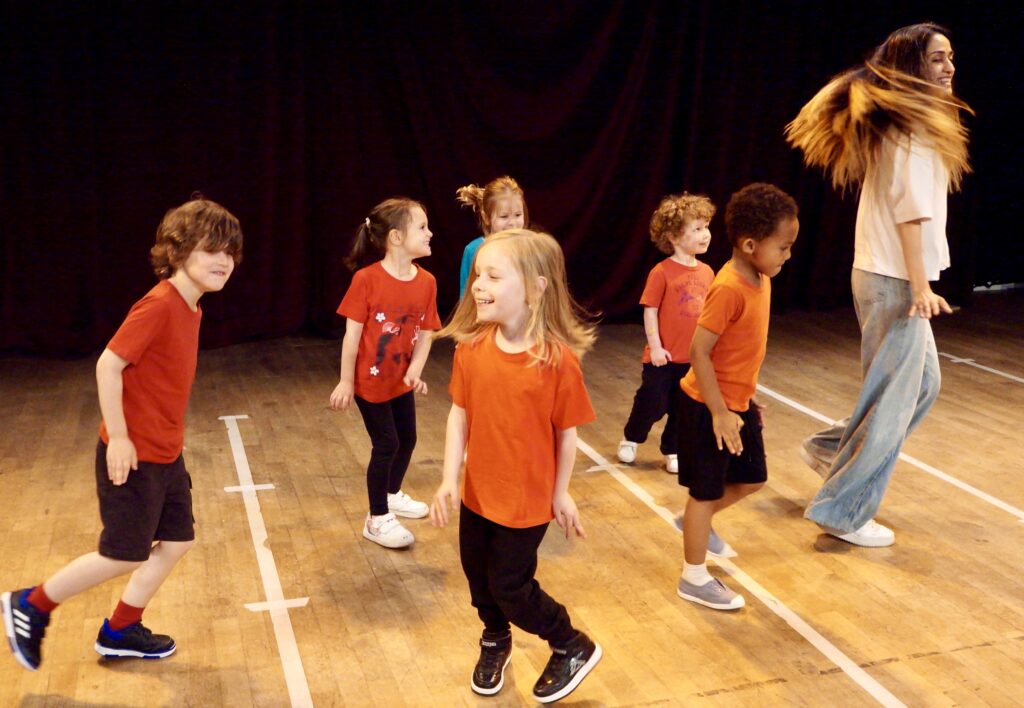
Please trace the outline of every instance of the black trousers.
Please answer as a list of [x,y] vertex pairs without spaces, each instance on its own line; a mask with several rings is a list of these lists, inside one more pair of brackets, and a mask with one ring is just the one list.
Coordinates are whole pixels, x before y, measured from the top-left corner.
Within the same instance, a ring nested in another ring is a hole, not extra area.
[[409,391],[405,394],[381,403],[373,403],[356,396],[355,400],[361,414],[372,445],[371,455],[367,471],[367,487],[371,515],[388,514],[387,494],[399,492],[416,444],[416,419],[413,392]]
[[547,523],[527,528],[509,528],[491,521],[475,513],[462,504],[460,515],[459,535],[461,562],[469,584],[472,603],[489,633],[503,634],[509,630],[510,623],[547,641],[554,646],[562,646],[572,640],[576,633],[566,609],[543,591],[534,577],[537,566],[537,551],[547,529]]
[[639,443],[645,443],[652,426],[667,413],[668,417],[661,439],[660,450],[663,455],[678,454],[678,413],[679,397],[683,394],[678,384],[689,370],[691,364],[669,362],[659,368],[650,363],[644,363],[641,384],[635,395],[632,409],[624,430],[624,440]]

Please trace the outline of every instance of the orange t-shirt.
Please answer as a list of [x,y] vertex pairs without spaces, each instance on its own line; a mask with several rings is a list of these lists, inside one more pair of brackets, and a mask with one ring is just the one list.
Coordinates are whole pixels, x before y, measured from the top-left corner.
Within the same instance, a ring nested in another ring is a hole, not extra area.
[[421,330],[438,330],[441,325],[436,306],[436,282],[433,276],[419,265],[412,280],[403,281],[391,276],[379,261],[356,272],[336,313],[364,325],[357,354],[354,387],[356,395],[367,401],[377,403],[388,401],[412,390],[402,382]]
[[[753,285],[731,266],[728,262],[717,274],[707,295],[698,325],[720,336],[710,354],[717,380],[727,407],[732,411],[741,412],[748,410],[750,400],[755,393],[759,369],[766,352],[771,292],[770,277],[760,274],[760,288]],[[681,388],[693,399],[704,402],[699,392],[696,376],[692,368],[680,382]]]
[[[164,279],[132,306],[125,320],[106,347],[130,364],[122,372],[123,391],[122,400],[128,435],[135,447],[139,461],[167,464],[173,462],[181,455],[184,439],[184,419],[197,364],[198,340],[202,313],[200,308],[193,312],[175,287]],[[105,423],[101,423],[99,433],[104,443],[110,443]]]
[[553,520],[552,503],[556,472],[556,432],[594,421],[595,416],[583,379],[579,361],[566,345],[559,343],[562,357],[558,366],[530,365],[529,353],[508,354],[498,348],[493,330],[476,342],[460,344],[456,347],[449,390],[455,404],[466,410],[468,429],[467,460],[461,500],[472,511],[496,523],[513,528],[527,528]]
[[[651,270],[639,303],[646,307],[658,308],[658,327],[663,348],[668,350],[674,363],[689,363],[689,348],[706,295],[714,277],[714,273],[708,265],[698,262],[697,266],[687,266],[679,263],[670,258],[666,258]],[[645,344],[642,363],[651,363],[650,346]]]

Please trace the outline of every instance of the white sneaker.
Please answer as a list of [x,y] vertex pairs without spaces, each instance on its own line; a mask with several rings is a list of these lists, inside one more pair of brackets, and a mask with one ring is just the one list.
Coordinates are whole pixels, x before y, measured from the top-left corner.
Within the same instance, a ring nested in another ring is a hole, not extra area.
[[363,537],[386,548],[402,548],[411,545],[415,540],[413,534],[403,527],[392,512],[381,516],[372,516],[368,514],[363,531]]
[[887,547],[894,544],[895,536],[892,530],[876,522],[872,519],[855,531],[847,533],[841,533],[837,531],[828,531],[829,534],[839,539],[855,545],[866,547]]
[[387,499],[389,511],[398,516],[417,519],[427,516],[429,508],[426,503],[412,499],[409,495],[400,490],[395,494],[388,494]]
[[668,474],[678,474],[679,470],[678,463],[678,454],[669,454],[665,456],[665,469]]
[[634,462],[636,458],[637,443],[624,440],[619,442],[618,451],[618,459],[623,463],[630,464]]

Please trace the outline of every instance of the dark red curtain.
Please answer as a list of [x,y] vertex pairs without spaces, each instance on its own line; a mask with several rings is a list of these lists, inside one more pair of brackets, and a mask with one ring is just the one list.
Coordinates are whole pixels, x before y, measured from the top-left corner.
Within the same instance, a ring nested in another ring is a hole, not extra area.
[[[245,260],[223,293],[204,298],[203,345],[212,346],[312,329],[332,333],[341,325],[333,313],[350,279],[341,263],[355,228],[376,201],[399,193],[424,201],[435,236],[434,255],[423,264],[438,277],[442,312],[454,305],[461,247],[477,234],[473,218],[453,201],[456,187],[510,173],[524,186],[534,224],[551,231],[565,246],[573,289],[583,302],[609,319],[637,317],[636,300],[657,254],[646,238],[649,215],[662,194],[684,189],[707,193],[721,208],[732,191],[753,180],[770,180],[794,194],[802,208],[802,237],[774,289],[777,307],[831,307],[848,304],[855,195],[839,196],[782,141],[782,127],[829,76],[854,63],[897,26],[927,19],[950,25],[958,62],[957,91],[979,111],[970,122],[975,173],[951,200],[950,238],[955,266],[943,276],[942,292],[966,305],[974,283],[1022,281],[1024,253],[1014,236],[1022,215],[1015,170],[1024,160],[1019,130],[1021,57],[1017,49],[1024,12],[1014,4],[989,3],[495,2],[468,3],[109,3],[17,2],[0,5],[0,180],[0,349],[47,354],[86,354],[104,346],[130,305],[154,282],[146,259],[162,213],[198,189],[237,213],[246,234]],[[729,256],[722,220],[716,216],[708,262],[716,268]]]

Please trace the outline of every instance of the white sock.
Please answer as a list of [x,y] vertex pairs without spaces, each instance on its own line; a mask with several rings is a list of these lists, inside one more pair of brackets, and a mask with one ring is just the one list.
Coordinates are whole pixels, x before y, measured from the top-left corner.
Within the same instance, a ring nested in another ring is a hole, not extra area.
[[708,571],[705,563],[696,564],[692,565],[684,561],[684,566],[682,578],[689,583],[696,586],[702,586],[714,579]]

